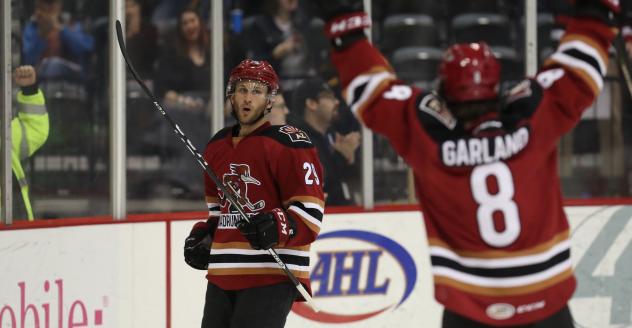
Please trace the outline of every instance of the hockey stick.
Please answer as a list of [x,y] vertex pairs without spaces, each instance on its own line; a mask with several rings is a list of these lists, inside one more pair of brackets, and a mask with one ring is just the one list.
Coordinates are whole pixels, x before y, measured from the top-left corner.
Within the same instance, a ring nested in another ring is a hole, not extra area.
[[[123,36],[121,23],[117,19],[116,26],[117,40],[122,54],[128,68],[131,73],[143,90],[153,103],[155,107],[169,123],[173,129],[177,137],[181,140],[192,155],[205,172],[223,193],[228,200],[233,204],[243,219],[249,222],[249,219],[242,207],[238,202],[236,198],[211,170],[208,164],[176,123],[170,117],[162,107],[153,93],[152,93],[141,79],[129,60]],[[320,311],[307,291],[285,264],[274,249],[270,247],[267,251],[274,259],[278,265],[285,273],[292,282],[303,297],[316,313]]]

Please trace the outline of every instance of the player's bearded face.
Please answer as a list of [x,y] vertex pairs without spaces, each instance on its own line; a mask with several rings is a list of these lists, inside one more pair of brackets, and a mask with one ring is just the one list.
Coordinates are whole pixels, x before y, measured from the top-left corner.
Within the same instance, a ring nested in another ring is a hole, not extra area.
[[251,125],[256,123],[264,117],[265,111],[271,105],[268,96],[268,88],[266,84],[256,81],[247,80],[245,81],[240,81],[236,83],[233,99],[233,115],[241,125]]

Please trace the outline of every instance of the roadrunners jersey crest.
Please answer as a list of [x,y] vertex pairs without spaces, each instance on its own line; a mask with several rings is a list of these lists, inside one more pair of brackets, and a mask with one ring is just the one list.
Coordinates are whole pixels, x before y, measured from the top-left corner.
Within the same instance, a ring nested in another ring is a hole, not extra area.
[[[251,176],[251,171],[249,165],[245,164],[236,164],[230,163],[230,172],[223,175],[223,184],[232,191],[238,203],[244,210],[252,212],[257,212],[265,207],[265,201],[261,200],[257,201],[254,203],[248,198],[248,184],[261,185],[261,182]],[[227,202],[230,202],[219,189],[218,193],[220,197],[220,203],[221,207],[227,206]],[[237,212],[236,208],[229,211],[232,213]]]

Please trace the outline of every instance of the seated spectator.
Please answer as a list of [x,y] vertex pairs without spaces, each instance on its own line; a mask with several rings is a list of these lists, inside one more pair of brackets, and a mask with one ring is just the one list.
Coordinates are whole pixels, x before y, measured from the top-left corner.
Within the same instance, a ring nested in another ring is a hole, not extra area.
[[[127,52],[136,70],[149,88],[154,90],[154,67],[158,54],[158,31],[156,27],[150,20],[146,7],[148,3],[147,0],[125,0],[125,33]],[[157,148],[156,142],[153,137],[148,131],[155,131],[154,126],[161,123],[155,123],[160,118],[147,119],[147,110],[135,110],[140,108],[152,110],[154,106],[147,102],[143,91],[132,75],[127,73],[127,108],[135,109],[127,111],[126,121],[127,127],[127,146],[128,154],[138,154],[155,153]]]
[[152,13],[151,19],[155,25],[157,25],[159,30],[167,29],[175,24],[176,24],[178,13],[179,13],[188,8],[194,10],[203,20],[208,21],[211,5],[210,0],[151,0],[151,3],[155,8]]
[[79,22],[72,23],[62,22],[61,16],[62,10],[62,0],[36,0],[34,13],[30,21],[26,24],[23,34],[23,46],[22,51],[23,63],[35,66],[41,79],[85,80],[88,75],[88,67],[90,56],[94,49],[94,40],[92,36],[84,32]]
[[343,135],[332,130],[331,126],[338,116],[339,101],[334,92],[324,81],[318,78],[314,78],[305,81],[298,86],[293,95],[293,108],[302,114],[302,120],[293,124],[306,132],[317,149],[324,173],[324,187],[327,205],[350,205],[354,204],[348,180],[352,178],[356,169],[354,165],[356,152],[360,144],[360,133],[356,130]]
[[268,120],[271,125],[287,125],[287,117],[290,112],[285,101],[283,94],[279,92],[275,97],[274,102],[270,111],[268,115]]
[[185,9],[179,16],[178,21],[175,45],[166,45],[162,51],[164,55],[158,60],[158,72],[156,80],[157,95],[162,96],[167,107],[176,107],[187,110],[199,112],[204,111],[209,97],[210,85],[210,57],[209,32],[205,29],[205,25],[198,14],[193,9]]
[[12,169],[14,177],[13,184],[13,218],[33,220],[34,216],[30,198],[29,185],[21,162],[33,155],[47,140],[49,132],[49,119],[45,104],[45,99],[43,93],[38,87],[35,69],[31,66],[20,66],[14,70],[14,83],[22,89],[17,93],[17,115],[11,120],[12,156]]
[[[163,45],[162,54],[158,60],[155,81],[155,90],[156,95],[163,98],[163,105],[171,117],[187,134],[194,146],[201,150],[210,138],[210,115],[207,109],[209,100],[211,68],[210,63],[210,36],[205,24],[194,9],[188,7],[178,15],[174,43]],[[172,133],[168,125],[156,123],[157,128],[146,134],[149,138],[145,140],[160,147],[162,175],[160,180],[152,181],[154,192],[162,190],[168,191],[162,196],[182,198],[195,198],[203,194],[203,184],[199,177],[199,170],[191,170],[191,159],[179,140],[172,138],[165,140],[161,137]],[[152,119],[161,120],[152,114]]]
[[249,55],[254,59],[268,61],[278,73],[281,86],[285,91],[291,91],[306,77],[315,75],[315,70],[308,49],[304,40],[304,17],[297,14],[298,0],[268,0],[265,4],[265,13],[256,17],[249,31]]

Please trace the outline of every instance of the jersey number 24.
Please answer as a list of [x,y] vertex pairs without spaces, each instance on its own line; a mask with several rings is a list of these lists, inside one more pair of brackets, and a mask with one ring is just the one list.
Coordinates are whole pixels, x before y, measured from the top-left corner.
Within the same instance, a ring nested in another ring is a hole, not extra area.
[[319,185],[320,184],[320,180],[316,171],[316,169],[313,163],[305,162],[303,164],[303,168],[305,171],[305,184],[308,185],[312,185],[314,184]]

